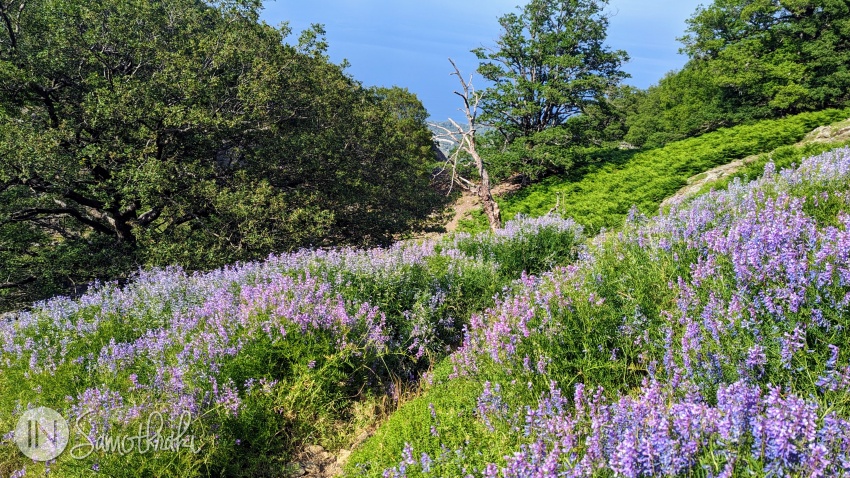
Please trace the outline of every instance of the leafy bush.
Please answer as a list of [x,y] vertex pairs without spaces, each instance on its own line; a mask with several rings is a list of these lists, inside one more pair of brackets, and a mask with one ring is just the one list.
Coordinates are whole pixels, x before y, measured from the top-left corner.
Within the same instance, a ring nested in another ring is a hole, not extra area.
[[573,221],[555,216],[544,216],[540,218],[528,218],[519,214],[515,219],[506,223],[504,228],[490,234],[473,235],[466,233],[458,233],[451,237],[451,245],[470,257],[490,260],[511,273],[522,271],[532,274],[542,273],[557,265],[570,261],[576,256],[576,246],[583,241],[582,228]]
[[125,279],[140,266],[180,265],[190,269],[207,270],[237,261],[257,260],[270,254],[315,245],[385,246],[415,231],[438,228],[429,215],[442,207],[444,198],[431,188],[429,163],[434,160],[426,110],[414,94],[402,88],[365,88],[325,56],[324,31],[317,24],[303,32],[295,45],[285,39],[292,33],[284,24],[279,29],[260,21],[261,2],[174,0],[167,3],[114,0],[60,2],[38,0],[17,2],[0,33],[0,157],[0,310],[6,311],[65,291],[95,279]]

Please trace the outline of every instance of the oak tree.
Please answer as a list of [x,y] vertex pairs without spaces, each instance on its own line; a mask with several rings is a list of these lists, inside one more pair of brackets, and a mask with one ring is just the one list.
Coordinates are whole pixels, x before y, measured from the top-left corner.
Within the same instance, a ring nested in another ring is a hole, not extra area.
[[270,26],[259,20],[260,2],[253,0],[202,1],[198,0],[0,0],[0,298],[32,299],[91,279],[120,277],[140,266],[178,264],[191,268],[206,268],[312,245],[387,243],[421,224],[433,202],[428,194],[431,143],[421,103],[405,91],[367,89],[323,55],[326,46],[320,25],[306,31],[297,44],[286,44],[289,28]]

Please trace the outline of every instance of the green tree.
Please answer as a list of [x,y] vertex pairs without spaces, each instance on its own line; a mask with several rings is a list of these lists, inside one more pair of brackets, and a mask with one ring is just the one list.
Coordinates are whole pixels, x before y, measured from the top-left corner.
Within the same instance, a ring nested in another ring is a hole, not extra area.
[[502,32],[494,49],[479,48],[473,51],[481,61],[478,72],[494,85],[483,91],[482,106],[482,121],[490,123],[498,129],[508,142],[564,124],[568,119],[585,112],[592,106],[603,102],[606,93],[628,75],[619,68],[629,58],[624,51],[613,51],[604,45],[608,20],[603,10],[607,0],[531,0],[518,14],[512,13],[502,16],[499,20]]
[[656,84],[639,94],[633,110],[627,113],[625,121],[628,130],[623,140],[634,146],[652,148],[662,146],[666,143],[705,133],[726,126],[730,126],[751,119],[752,111],[737,107],[733,98],[728,98],[723,90],[716,85],[708,71],[697,62],[691,62],[679,71],[668,73]]
[[503,180],[517,174],[522,181],[534,181],[549,174],[564,174],[588,162],[598,162],[609,151],[628,146],[623,143],[628,130],[627,121],[634,116],[645,94],[636,88],[622,85],[610,89],[598,103],[587,105],[582,113],[568,118],[563,124],[526,136],[520,136],[508,143],[498,130],[490,130],[481,135],[481,147],[486,156],[489,170],[497,180]]
[[207,3],[194,0],[1,0],[0,5],[0,261],[0,296],[29,300],[96,277],[115,278],[140,266],[178,263],[190,268],[206,268],[310,245],[384,243],[418,225],[433,203],[427,193],[430,142],[421,104],[407,92],[367,90],[324,56],[323,30],[317,25],[303,34],[298,46],[286,45],[287,27],[274,28],[259,21],[259,1],[238,0]]
[[816,110],[846,104],[850,95],[850,0],[715,0],[711,5],[699,9],[688,21],[688,34],[682,38],[685,52],[691,57],[691,61],[704,63],[708,73],[718,87],[725,90],[727,99],[737,98],[741,106],[753,109],[753,116],[779,115],[806,110]]
[[429,215],[442,205],[445,200],[432,188],[430,175],[435,158],[433,150],[432,135],[426,123],[428,113],[419,99],[405,88],[395,87],[390,88],[380,87],[366,90],[360,94],[362,103],[357,107],[349,106],[350,111],[334,113],[346,119],[337,122],[338,135],[347,139],[339,151],[348,167],[346,177],[340,178],[338,196],[343,199],[337,206],[336,221],[329,234],[333,244],[388,244],[412,230],[435,230],[442,226],[430,222]]

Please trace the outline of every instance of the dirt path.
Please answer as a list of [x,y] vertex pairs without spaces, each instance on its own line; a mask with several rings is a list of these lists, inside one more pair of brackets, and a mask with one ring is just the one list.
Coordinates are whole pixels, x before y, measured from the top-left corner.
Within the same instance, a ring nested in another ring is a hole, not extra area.
[[[477,209],[481,208],[481,203],[478,197],[470,192],[464,191],[461,197],[454,203],[452,207],[454,211],[452,218],[445,226],[447,232],[452,232],[457,230],[460,221],[467,217],[469,213]],[[517,175],[497,185],[491,189],[491,194],[495,197],[499,197],[516,191],[522,187],[522,177]]]
[[[690,197],[696,194],[707,184],[734,174],[745,165],[754,161],[761,155],[752,155],[712,169],[689,178],[686,185],[673,195],[662,202],[660,207],[665,207],[676,201]],[[819,127],[812,131],[801,141],[794,146],[801,146],[812,143],[821,143],[845,141],[850,140],[850,119],[832,125]]]
[[481,204],[479,198],[471,193],[464,191],[460,198],[452,205],[454,212],[452,218],[445,226],[447,232],[453,232],[457,230],[460,221],[466,217],[470,213],[474,210],[480,208]]
[[375,427],[371,427],[359,434],[347,449],[340,450],[335,453],[329,452],[319,445],[312,445],[304,447],[297,455],[295,460],[289,464],[283,475],[286,478],[335,478],[341,476],[351,454],[351,450],[355,449],[368,439],[375,432]]

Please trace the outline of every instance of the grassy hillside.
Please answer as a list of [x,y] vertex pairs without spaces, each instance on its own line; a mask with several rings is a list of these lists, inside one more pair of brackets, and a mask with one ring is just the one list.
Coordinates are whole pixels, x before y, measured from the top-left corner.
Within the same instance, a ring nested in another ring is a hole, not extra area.
[[[497,234],[458,235],[440,240],[400,243],[388,249],[307,250],[200,274],[189,274],[178,268],[142,272],[128,285],[103,284],[76,301],[59,297],[0,321],[0,478],[24,471],[40,477],[47,468],[24,457],[12,441],[18,417],[29,407],[50,406],[73,424],[72,447],[48,466],[54,476],[91,476],[94,469],[107,476],[285,476],[297,451],[310,444],[335,449],[349,444],[362,429],[393,409],[405,390],[416,389],[420,375],[461,342],[471,314],[495,303],[493,297],[525,271],[538,273],[575,259],[582,232],[572,221],[554,218],[513,221]],[[102,437],[138,436],[149,420],[163,424],[162,441],[179,430],[192,437],[192,447],[145,453],[131,445],[129,455],[94,447]]]
[[[816,113],[807,113],[779,120],[771,120],[721,130],[670,144],[662,148],[644,151],[617,151],[605,162],[582,167],[566,177],[553,177],[519,191],[499,202],[505,218],[509,219],[520,213],[532,216],[544,215],[558,204],[558,212],[577,221],[593,234],[603,228],[620,227],[633,204],[644,214],[655,214],[661,202],[686,184],[688,178],[717,166],[748,156],[767,152],[799,141],[814,128],[850,117],[850,110],[829,110]],[[467,223],[466,228],[475,228],[474,224]]]
[[[734,180],[725,189],[673,206],[667,214],[650,219],[635,213],[621,231],[586,240],[576,222],[553,217],[517,218],[498,234],[462,234],[384,249],[306,250],[197,275],[173,269],[144,272],[126,287],[105,283],[78,300],[57,298],[0,321],[0,429],[13,430],[22,411],[39,405],[54,408],[74,424],[71,447],[50,464],[33,463],[18,452],[13,432],[2,435],[0,476],[114,476],[287,476],[298,471],[292,463],[298,451],[316,443],[332,451],[346,447],[377,421],[383,426],[350,456],[348,476],[670,476],[837,476],[850,470],[850,331],[850,148],[817,156],[779,174],[770,162],[762,179],[749,184]],[[124,454],[97,446],[116,437],[139,436],[154,419],[153,441],[184,433],[183,446],[143,453],[133,446]]]
[[439,365],[426,381],[425,391],[405,405],[351,458],[349,476],[417,477],[468,476],[482,477],[559,476],[844,476],[850,471],[850,331],[850,149],[841,149],[803,161],[799,168],[778,172],[771,163],[762,178],[747,185],[736,179],[725,190],[702,196],[650,220],[637,214],[620,232],[597,237],[573,265],[519,281],[485,313],[474,316],[462,347]]
[[[846,132],[838,135],[819,139],[810,137],[811,135],[799,143],[794,145],[782,146],[768,153],[761,154],[743,164],[741,168],[729,175],[714,181],[707,181],[693,196],[697,196],[715,189],[723,189],[737,179],[745,181],[762,176],[767,164],[771,164],[776,169],[783,169],[793,167],[805,158],[823,153],[850,144],[846,137]],[[850,127],[850,119],[829,126],[829,128],[842,131]]]

